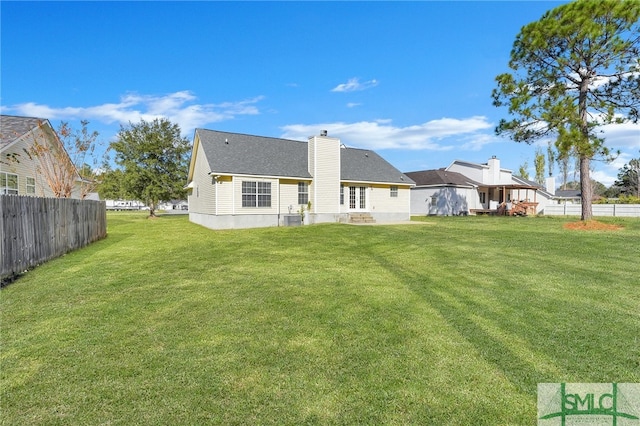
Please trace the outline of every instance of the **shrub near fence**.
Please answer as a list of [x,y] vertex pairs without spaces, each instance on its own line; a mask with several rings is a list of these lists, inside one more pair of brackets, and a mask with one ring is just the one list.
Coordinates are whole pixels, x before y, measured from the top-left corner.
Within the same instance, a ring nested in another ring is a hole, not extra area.
[[0,279],[4,280],[42,263],[62,255],[72,250],[83,247],[106,236],[106,212],[105,203],[101,201],[54,198],[45,198],[11,195],[0,195]]

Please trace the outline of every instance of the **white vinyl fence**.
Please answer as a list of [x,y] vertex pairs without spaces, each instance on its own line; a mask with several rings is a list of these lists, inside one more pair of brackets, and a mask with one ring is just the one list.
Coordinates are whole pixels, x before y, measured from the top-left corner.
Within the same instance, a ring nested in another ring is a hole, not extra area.
[[[640,204],[593,204],[592,207],[593,216],[630,217],[640,217]],[[561,204],[559,205],[549,205],[544,208],[543,215],[556,215],[579,216],[581,215],[581,204]]]

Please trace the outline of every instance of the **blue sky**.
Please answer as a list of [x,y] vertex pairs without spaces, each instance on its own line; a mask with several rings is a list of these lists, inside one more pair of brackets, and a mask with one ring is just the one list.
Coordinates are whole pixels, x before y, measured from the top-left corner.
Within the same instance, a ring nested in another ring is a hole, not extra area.
[[[98,131],[105,145],[115,138],[121,124],[163,116],[179,124],[190,140],[196,127],[209,129],[303,140],[324,130],[348,146],[373,149],[403,172],[446,167],[455,159],[483,163],[496,154],[503,167],[517,171],[526,160],[532,177],[535,147],[494,136],[494,127],[507,112],[493,106],[490,95],[497,75],[506,71],[513,40],[521,28],[561,2],[483,2],[210,2],[0,2],[1,23],[1,113],[48,118],[54,126],[65,120],[78,127],[78,120],[89,119],[90,129]],[[596,163],[593,177],[609,187],[624,164],[640,155],[640,126],[625,125],[606,131],[608,145],[623,152],[613,164]],[[546,153],[546,140],[539,143]]]

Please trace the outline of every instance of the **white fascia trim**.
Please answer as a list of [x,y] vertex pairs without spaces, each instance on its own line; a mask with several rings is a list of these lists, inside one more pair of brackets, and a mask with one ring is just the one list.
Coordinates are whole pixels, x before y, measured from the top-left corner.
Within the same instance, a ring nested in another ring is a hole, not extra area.
[[266,175],[243,174],[233,173],[221,173],[210,171],[207,175],[215,176],[238,177],[260,179],[260,178],[269,179],[283,179],[290,180],[309,181],[313,181],[312,177],[288,176]]
[[477,186],[471,185],[466,185],[446,184],[431,184],[427,185],[416,185],[415,187],[416,189],[421,188],[429,188],[448,187],[460,188],[469,189],[477,189]]
[[378,185],[399,186],[414,187],[417,185],[406,182],[393,182],[371,181],[359,181],[345,180],[341,180],[340,183],[343,184],[369,185]]

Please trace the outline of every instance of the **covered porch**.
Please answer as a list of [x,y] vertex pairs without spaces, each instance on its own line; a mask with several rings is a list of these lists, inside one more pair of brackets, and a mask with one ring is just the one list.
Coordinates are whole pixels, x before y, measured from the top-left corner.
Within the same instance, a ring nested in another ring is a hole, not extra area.
[[538,187],[530,185],[520,184],[499,184],[497,185],[482,185],[478,186],[478,194],[482,208],[470,209],[471,214],[481,215],[483,214],[494,215],[523,216],[536,214],[538,205],[537,196]]

